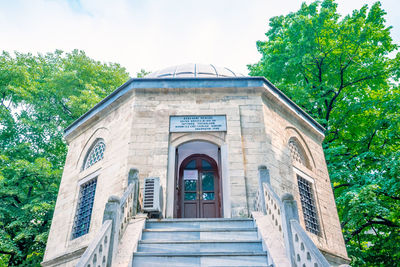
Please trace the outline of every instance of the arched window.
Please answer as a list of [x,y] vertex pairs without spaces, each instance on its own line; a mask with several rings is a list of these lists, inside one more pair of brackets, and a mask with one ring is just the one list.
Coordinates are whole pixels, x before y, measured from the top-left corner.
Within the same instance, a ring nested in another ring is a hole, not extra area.
[[[306,229],[306,230],[314,234],[319,235],[320,233],[320,226],[318,217],[316,204],[313,187],[313,183],[308,180],[314,181],[310,177],[309,180],[304,178],[305,173],[296,173],[301,205]],[[303,148],[295,138],[291,138],[289,141],[289,148],[293,164],[297,163],[305,167],[310,169],[309,161],[305,153]]]
[[297,175],[298,185],[301,203],[306,230],[314,234],[319,235],[320,233],[320,226],[317,211],[314,193],[313,186],[311,182],[305,179],[299,175]]
[[72,240],[88,233],[89,231],[94,200],[97,183],[97,177],[93,178],[80,186],[80,190],[79,195],[77,209],[75,215],[72,236]]
[[297,162],[306,167],[308,167],[308,161],[305,154],[303,150],[296,140],[293,138],[289,140],[289,148],[293,162]]
[[105,145],[104,141],[102,139],[98,139],[100,140],[97,140],[90,150],[87,155],[86,160],[84,164],[84,168],[82,169],[86,169],[93,165],[97,162],[103,159],[106,146]]

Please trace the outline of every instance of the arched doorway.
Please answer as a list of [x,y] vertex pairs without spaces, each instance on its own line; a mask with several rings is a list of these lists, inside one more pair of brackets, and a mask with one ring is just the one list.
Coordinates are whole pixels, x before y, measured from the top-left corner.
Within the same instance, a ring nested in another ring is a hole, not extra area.
[[221,184],[218,166],[214,159],[207,155],[203,154],[194,154],[184,159],[180,165],[176,183],[176,198],[177,202],[175,214],[179,218],[216,218],[221,217],[221,196],[220,192]]

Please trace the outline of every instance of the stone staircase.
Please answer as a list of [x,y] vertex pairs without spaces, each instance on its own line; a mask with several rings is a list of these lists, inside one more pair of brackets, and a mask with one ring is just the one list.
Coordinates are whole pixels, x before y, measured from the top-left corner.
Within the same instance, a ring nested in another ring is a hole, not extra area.
[[195,266],[269,266],[267,253],[263,248],[262,241],[258,236],[257,229],[252,219],[224,219],[177,219],[147,220],[137,250],[133,255],[133,266],[161,266],[165,267],[172,266],[184,266],[188,267]]

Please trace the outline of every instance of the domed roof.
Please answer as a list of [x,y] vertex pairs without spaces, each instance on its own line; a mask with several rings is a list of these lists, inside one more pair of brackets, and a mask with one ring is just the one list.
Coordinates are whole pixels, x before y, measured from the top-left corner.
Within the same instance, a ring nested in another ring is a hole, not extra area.
[[165,68],[161,70],[153,72],[145,76],[145,78],[171,78],[192,77],[196,78],[211,77],[245,77],[242,74],[236,73],[231,70],[227,68],[222,67],[218,67],[211,64],[196,64],[190,63],[188,64],[178,65]]

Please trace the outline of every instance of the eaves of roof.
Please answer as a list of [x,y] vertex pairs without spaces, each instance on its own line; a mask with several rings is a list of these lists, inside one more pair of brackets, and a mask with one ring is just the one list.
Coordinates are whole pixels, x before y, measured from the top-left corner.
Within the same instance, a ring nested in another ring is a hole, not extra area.
[[102,100],[87,112],[80,117],[64,130],[64,137],[66,137],[81,125],[113,103],[115,101],[130,91],[135,89],[176,88],[229,88],[266,87],[273,94],[284,104],[290,109],[296,113],[304,120],[322,135],[324,135],[325,129],[308,114],[271,83],[263,77],[233,77],[219,78],[215,77],[205,78],[133,78],[129,80],[109,95]]

